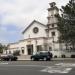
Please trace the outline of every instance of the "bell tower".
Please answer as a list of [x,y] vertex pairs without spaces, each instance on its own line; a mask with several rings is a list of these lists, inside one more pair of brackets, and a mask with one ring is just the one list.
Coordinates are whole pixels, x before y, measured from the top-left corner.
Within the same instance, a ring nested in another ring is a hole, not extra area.
[[[49,41],[49,43],[53,44],[51,45],[47,45],[49,46],[53,49],[51,50],[54,51],[58,49],[57,46],[58,39],[59,35],[59,33],[57,29],[57,25],[58,21],[57,17],[55,15],[59,14],[59,9],[57,7],[55,2],[49,3],[50,7],[48,9],[48,17],[47,18],[48,20],[46,32],[47,32],[47,37],[51,39],[47,41]],[[59,47],[59,46],[58,45],[58,47]]]
[[47,25],[50,29],[51,28],[55,27],[55,24],[58,22],[56,17],[54,16],[57,14],[59,14],[59,10],[56,6],[56,4],[57,3],[53,2],[51,3],[50,4],[50,8],[48,8],[48,18],[47,16],[48,21]]

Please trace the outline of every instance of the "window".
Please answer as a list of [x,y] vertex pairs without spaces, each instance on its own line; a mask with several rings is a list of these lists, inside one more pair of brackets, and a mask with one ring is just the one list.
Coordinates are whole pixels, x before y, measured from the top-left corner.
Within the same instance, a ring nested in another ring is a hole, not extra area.
[[11,51],[9,51],[9,54],[11,54]]
[[42,51],[42,46],[41,45],[37,45],[37,52],[40,51]]
[[49,47],[49,51],[52,51],[52,47]]
[[54,27],[54,24],[52,24],[52,27]]
[[52,36],[55,36],[55,32],[51,32]]
[[[50,16],[53,18],[53,15]],[[52,14],[53,14],[53,13],[52,12]]]
[[22,54],[24,54],[24,50],[22,50]]
[[38,33],[39,30],[38,27],[34,27],[33,30],[34,33]]
[[22,54],[24,54],[24,47],[21,47]]

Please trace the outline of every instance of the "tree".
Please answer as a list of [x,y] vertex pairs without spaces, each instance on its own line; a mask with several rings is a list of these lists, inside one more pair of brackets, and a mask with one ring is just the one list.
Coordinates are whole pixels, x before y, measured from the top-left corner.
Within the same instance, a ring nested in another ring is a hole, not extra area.
[[0,43],[0,53],[3,53],[3,50],[7,50],[7,46],[3,45]]
[[62,6],[61,10],[63,13],[61,17],[59,14],[54,16],[58,17],[58,30],[60,33],[59,41],[62,42],[63,42],[67,45],[71,46],[73,50],[74,48],[75,50],[75,1],[74,0],[70,0],[69,3],[68,2],[66,6]]
[[0,53],[4,52],[3,51],[3,47],[1,43],[0,44]]

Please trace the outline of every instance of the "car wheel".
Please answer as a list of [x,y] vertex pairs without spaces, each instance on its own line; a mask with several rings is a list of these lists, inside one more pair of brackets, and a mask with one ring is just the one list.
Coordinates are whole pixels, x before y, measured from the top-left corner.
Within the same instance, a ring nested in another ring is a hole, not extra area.
[[48,61],[52,60],[50,59],[49,57]]
[[12,59],[9,59],[9,61],[12,61]]
[[4,59],[1,59],[1,61],[4,61]]
[[33,61],[36,59],[32,58],[30,59]]
[[17,61],[19,59],[16,57],[15,56],[14,61]]
[[47,58],[45,57],[42,59],[45,61],[47,61]]
[[17,61],[17,59],[14,59],[14,61]]
[[11,60],[7,58],[8,59],[4,59],[7,61]]

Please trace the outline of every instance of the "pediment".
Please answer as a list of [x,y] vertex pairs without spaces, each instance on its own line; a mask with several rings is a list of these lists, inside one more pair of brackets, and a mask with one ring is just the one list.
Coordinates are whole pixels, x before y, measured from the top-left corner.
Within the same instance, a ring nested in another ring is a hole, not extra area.
[[35,20],[33,21],[29,24],[27,28],[25,28],[25,29],[22,33],[24,34],[30,27],[36,23],[40,26],[42,26],[46,28],[47,26]]

